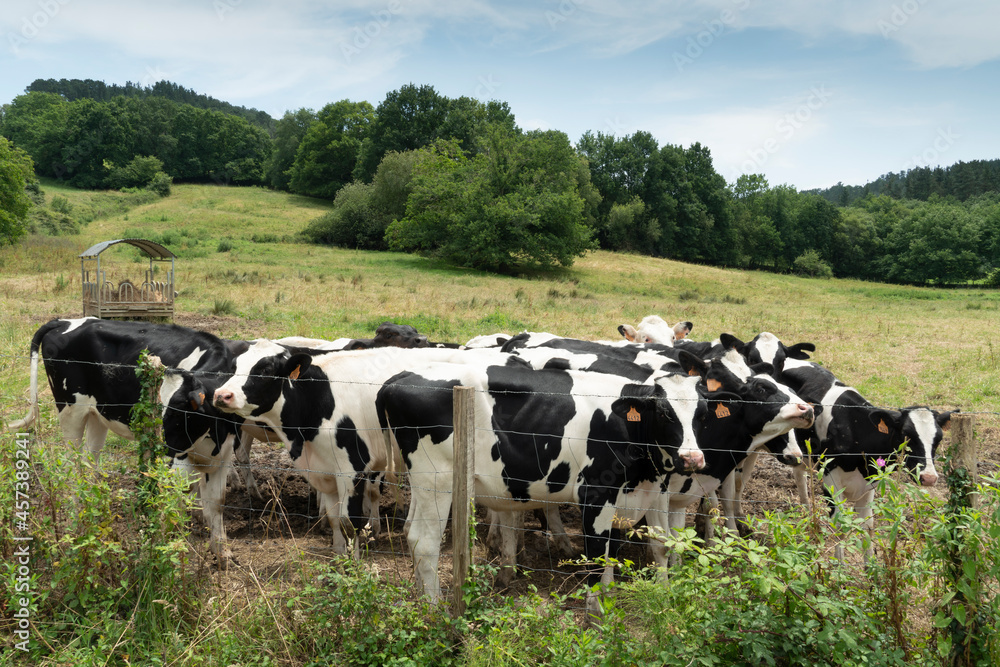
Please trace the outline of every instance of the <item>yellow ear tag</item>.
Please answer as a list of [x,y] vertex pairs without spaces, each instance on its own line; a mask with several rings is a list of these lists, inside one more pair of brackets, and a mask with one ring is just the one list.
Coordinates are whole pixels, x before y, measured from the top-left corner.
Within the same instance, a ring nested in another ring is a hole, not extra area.
[[878,431],[884,434],[888,434],[889,430],[884,421],[885,420],[880,420],[878,427]]
[[632,422],[636,422],[641,421],[641,417],[639,413],[634,406],[632,406],[626,416],[627,420]]
[[723,404],[719,403],[715,411],[716,417],[720,419],[731,416],[730,410]]
[[722,388],[722,384],[718,380],[712,379],[706,380],[707,389],[711,392],[715,392]]
[[298,366],[290,373],[289,378],[291,380],[295,380],[299,377],[300,373],[300,370],[301,366]]

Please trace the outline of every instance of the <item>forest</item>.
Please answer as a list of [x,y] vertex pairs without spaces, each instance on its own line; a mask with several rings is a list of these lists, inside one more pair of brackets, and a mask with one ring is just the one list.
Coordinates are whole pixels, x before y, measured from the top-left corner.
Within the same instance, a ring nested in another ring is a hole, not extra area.
[[[0,153],[8,189],[32,188],[33,175],[58,179],[81,189],[152,188],[165,195],[171,182],[256,185],[334,201],[330,212],[310,223],[301,234],[311,242],[354,248],[416,252],[439,257],[455,265],[509,274],[567,266],[591,249],[598,248],[718,266],[912,284],[1000,284],[1000,159],[890,173],[864,186],[837,185],[825,190],[801,191],[787,184],[770,184],[762,174],[744,174],[731,184],[716,171],[709,146],[660,144],[648,131],[622,136],[587,131],[574,142],[563,131],[523,131],[506,102],[444,96],[429,85],[404,84],[375,106],[366,101],[336,100],[319,110],[297,109],[275,120],[263,112],[231,105],[165,81],[149,86],[63,79],[37,81],[0,110],[0,134],[9,143]],[[5,213],[3,240],[14,242],[33,214]]]

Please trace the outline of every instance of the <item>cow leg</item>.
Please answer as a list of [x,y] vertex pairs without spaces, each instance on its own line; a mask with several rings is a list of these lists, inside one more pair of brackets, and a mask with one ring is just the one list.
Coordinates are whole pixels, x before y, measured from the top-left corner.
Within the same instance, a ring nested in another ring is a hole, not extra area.
[[333,551],[338,554],[346,554],[348,549],[348,544],[342,529],[342,513],[340,499],[335,486],[331,491],[325,492],[317,488],[317,492],[320,510],[326,517],[332,531]]
[[801,464],[793,467],[793,477],[800,501],[804,504],[808,504],[809,500],[808,481],[807,475],[809,469],[806,463]]
[[92,458],[95,463],[99,461],[100,455],[106,440],[109,428],[105,421],[95,412],[90,412],[86,418],[85,431],[85,450]]
[[367,518],[369,528],[371,537],[376,538],[380,535],[381,531],[380,517],[381,481],[385,473],[371,473],[368,477],[364,489],[364,512]]
[[216,555],[219,569],[226,570],[233,556],[229,546],[223,519],[223,512],[227,480],[233,454],[232,448],[228,442],[222,445],[221,459],[213,466],[199,466],[199,492],[205,520],[208,525],[210,533],[210,540],[209,544],[211,552]]
[[864,544],[864,553],[865,563],[868,564],[872,562],[874,557],[874,536],[873,532],[874,526],[873,511],[871,505],[874,499],[875,489],[870,489],[854,502],[855,509],[862,521],[862,528],[866,531],[867,535]]
[[491,532],[494,526],[498,526],[500,539],[501,567],[498,573],[497,582],[501,587],[509,586],[514,576],[516,568],[516,559],[519,547],[523,545],[524,523],[524,513],[519,511],[501,511],[493,510],[492,515],[494,522],[491,526]]
[[236,464],[231,467],[228,477],[234,488],[244,487],[249,494],[256,499],[263,500],[263,496],[256,482],[250,463],[250,453],[254,436],[243,429],[240,433],[240,444],[235,453]]
[[441,543],[450,512],[452,499],[451,486],[451,475],[435,472],[433,464],[427,473],[418,472],[415,464],[410,470],[411,496],[411,505],[407,523],[406,535],[412,558],[417,587],[434,601],[440,600],[441,594],[438,569]]
[[544,510],[544,514],[546,525],[546,529],[560,554],[565,556],[572,555],[574,550],[568,535],[562,522],[558,504],[548,504]]
[[[732,493],[732,507],[726,507],[726,498],[723,498],[723,510],[726,514],[727,527],[733,530],[741,529],[746,530],[746,513],[742,504],[744,492],[748,484],[760,453],[756,451],[750,453],[736,470],[733,476]],[[724,496],[728,495],[728,487],[724,481]]]

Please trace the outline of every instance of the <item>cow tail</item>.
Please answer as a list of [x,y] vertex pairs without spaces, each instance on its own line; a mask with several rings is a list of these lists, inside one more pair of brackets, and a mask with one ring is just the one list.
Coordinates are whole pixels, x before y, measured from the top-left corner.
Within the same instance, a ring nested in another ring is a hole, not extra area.
[[30,405],[28,414],[22,419],[8,424],[7,429],[17,431],[23,431],[29,429],[38,420],[39,414],[38,387],[38,371],[41,343],[45,336],[52,330],[67,325],[64,320],[54,319],[40,327],[33,336],[30,345]]

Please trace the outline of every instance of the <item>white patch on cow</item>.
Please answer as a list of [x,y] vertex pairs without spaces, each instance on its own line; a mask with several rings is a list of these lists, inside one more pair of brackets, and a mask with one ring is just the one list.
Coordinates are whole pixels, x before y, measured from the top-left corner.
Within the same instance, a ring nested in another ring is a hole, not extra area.
[[730,349],[720,358],[721,364],[745,382],[753,375],[752,371],[747,364],[744,357],[735,349]]
[[546,332],[526,332],[521,333],[527,333],[529,337],[526,343],[525,347],[536,347],[544,344],[552,340],[558,339],[563,337]]
[[924,462],[919,472],[933,474],[936,479],[937,473],[934,464],[932,452],[933,445],[937,432],[937,425],[935,417],[932,411],[926,408],[917,408],[908,412],[908,416],[915,426],[918,438],[924,449]]
[[697,390],[697,386],[700,382],[700,377],[680,374],[671,374],[655,379],[656,384],[665,390],[667,400],[673,408],[679,421],[683,426],[683,439],[678,451],[678,455],[682,460],[697,459],[700,455],[702,463],[704,459],[698,444],[693,425],[696,411],[701,398]]
[[206,353],[207,351],[199,347],[194,350],[177,364],[177,368],[190,371],[199,363]]
[[67,319],[62,321],[70,322],[70,326],[66,330],[62,332],[63,335],[68,334],[78,328],[82,326],[89,321],[99,319],[94,317],[84,317],[86,318]]
[[757,338],[756,348],[762,362],[770,363],[773,365],[780,349],[780,341],[773,333],[767,332],[761,332]]
[[283,353],[286,349],[272,341],[265,339],[255,339],[244,353],[239,355],[236,359],[236,367],[234,375],[223,386],[216,390],[216,396],[229,392],[232,392],[232,399],[226,409],[242,416],[247,417],[258,405],[249,406],[243,388],[247,381],[254,366],[261,360],[267,357]]
[[171,399],[183,384],[183,377],[177,373],[166,373],[161,384],[159,395],[161,404],[165,410]]
[[512,338],[512,335],[504,333],[496,333],[492,334],[476,336],[465,343],[465,347],[470,348],[479,348],[498,347],[502,344],[499,340],[504,339],[508,339]]
[[580,370],[587,368],[598,361],[598,354],[576,354],[570,351],[553,348],[522,348],[517,351],[517,355],[526,361],[535,369],[543,369],[549,361],[557,359],[566,361],[569,369]]

